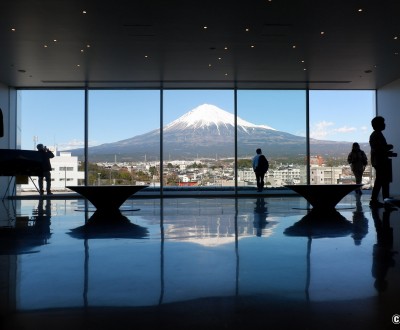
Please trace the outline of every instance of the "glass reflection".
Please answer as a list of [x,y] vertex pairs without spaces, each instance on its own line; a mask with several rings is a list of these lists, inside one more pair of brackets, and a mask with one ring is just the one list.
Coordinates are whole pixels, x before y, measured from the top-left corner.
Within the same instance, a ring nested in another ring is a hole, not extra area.
[[[81,212],[82,200],[73,200],[31,201],[20,201],[15,214],[33,214],[27,218],[41,225],[33,229],[41,241],[20,250],[2,249],[4,265],[11,269],[6,287],[13,287],[18,294],[14,298],[16,310],[95,306],[148,306],[213,297],[260,296],[277,297],[307,301],[326,301],[374,296],[374,276],[379,279],[378,284],[390,281],[390,269],[397,266],[392,261],[396,259],[391,242],[383,233],[389,222],[380,215],[376,226],[379,240],[364,226],[370,219],[370,213],[364,211],[361,219],[361,206],[354,210],[348,209],[325,218],[297,207],[300,199],[293,198],[197,198],[135,199],[127,202],[121,213],[112,217],[90,212]],[[354,237],[363,239],[361,245],[354,245]],[[354,200],[354,194],[346,198]]]
[[393,249],[393,228],[391,227],[390,220],[391,212],[398,210],[390,205],[382,210],[375,208],[371,209],[372,215],[377,236],[376,244],[373,245],[373,252],[372,275],[375,279],[374,286],[377,291],[380,292],[386,291],[388,287],[387,275],[390,268],[394,267],[396,263],[394,257],[398,252]]
[[[51,236],[50,228],[51,222],[51,199],[39,199],[37,206],[33,211],[31,216],[15,216],[15,221],[12,221],[9,226],[0,227],[0,254],[4,255],[11,254],[15,254],[36,253],[40,251],[39,247],[47,244]],[[10,214],[10,210],[8,207],[13,207],[12,203],[7,207],[3,200],[2,207],[2,213]]]

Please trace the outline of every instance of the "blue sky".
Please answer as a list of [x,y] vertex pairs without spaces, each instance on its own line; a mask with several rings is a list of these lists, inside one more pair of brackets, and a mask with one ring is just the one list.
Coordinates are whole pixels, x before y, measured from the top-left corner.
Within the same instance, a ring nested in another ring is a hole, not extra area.
[[[21,111],[21,149],[32,149],[36,141],[49,146],[57,145],[60,150],[83,146],[84,135],[84,91],[30,91],[20,91]],[[160,123],[159,114],[160,91],[125,90],[117,91],[98,90],[89,92],[89,144],[94,145],[126,139],[159,128]],[[375,93],[371,91],[310,91],[310,133],[313,138],[336,141],[367,142],[371,131],[370,122],[375,110]],[[278,130],[298,135],[305,136],[305,91],[238,91],[238,116],[251,123],[270,126]],[[234,92],[230,90],[165,90],[164,95],[164,124],[167,124],[196,107],[205,103],[212,104],[233,114],[234,108]]]

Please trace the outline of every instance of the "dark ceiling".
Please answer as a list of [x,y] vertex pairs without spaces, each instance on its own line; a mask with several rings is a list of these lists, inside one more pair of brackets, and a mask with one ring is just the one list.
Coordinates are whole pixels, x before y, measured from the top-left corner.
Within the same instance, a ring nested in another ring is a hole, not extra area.
[[0,5],[0,82],[19,88],[91,87],[96,88],[269,88],[352,89],[377,89],[400,77],[400,0],[336,0],[252,0],[242,1],[224,0],[202,1],[180,0],[105,1],[63,0],[1,0]]

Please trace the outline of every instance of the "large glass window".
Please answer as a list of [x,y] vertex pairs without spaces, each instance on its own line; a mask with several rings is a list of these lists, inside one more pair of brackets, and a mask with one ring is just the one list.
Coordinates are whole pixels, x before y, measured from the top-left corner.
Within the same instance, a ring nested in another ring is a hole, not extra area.
[[[46,145],[56,153],[56,158],[52,160],[52,190],[65,190],[66,185],[84,184],[84,164],[88,162],[87,184],[92,185],[112,185],[141,184],[157,187],[161,185],[161,172],[164,186],[198,187],[203,186],[234,186],[236,178],[239,187],[255,187],[255,176],[251,166],[251,161],[257,148],[261,148],[269,160],[270,168],[265,179],[266,187],[279,187],[290,184],[304,184],[308,182],[307,173],[311,184],[335,184],[356,182],[346,159],[353,143],[358,142],[369,158],[369,146],[370,122],[375,113],[375,91],[309,91],[309,116],[310,154],[307,156],[307,90],[237,90],[237,116],[235,120],[235,90],[88,90],[88,160],[84,159],[85,133],[85,90],[19,90],[21,117],[18,126],[18,143],[22,149],[35,150],[38,143]],[[369,187],[374,177],[369,164],[365,170],[363,178],[364,187]],[[20,186],[22,190],[35,190],[34,181]],[[162,134],[160,128],[161,118],[163,127]],[[311,168],[306,168],[308,160]]]
[[143,91],[139,90],[91,90],[89,94],[89,140],[88,163],[88,185],[125,185],[129,184],[159,186],[160,182],[159,176],[160,148],[160,91],[154,90]]
[[169,90],[164,92],[164,113],[163,146],[164,186],[234,186],[235,131],[234,122],[234,94],[232,90]]
[[[369,135],[371,134],[372,130],[370,122],[375,114],[375,91],[310,91],[310,182],[312,184],[334,184],[355,183],[355,178],[347,161],[347,157],[351,150],[353,142],[357,142],[370,159]],[[365,188],[371,187],[372,179],[372,175],[370,161],[364,172],[362,182]]]
[[237,131],[238,141],[238,186],[256,186],[255,177],[251,161],[256,153],[256,149],[260,148],[269,161],[270,167],[265,178],[266,187],[280,187],[284,185],[306,183],[306,90],[271,90],[267,91],[255,90],[238,91],[237,101],[238,105]]
[[[78,158],[72,155],[71,150],[84,147],[84,91],[80,90],[20,90],[18,93],[20,103],[19,106],[21,115],[20,122],[20,147],[24,150],[37,150],[36,145],[40,143],[44,145],[54,153],[55,157],[51,159],[52,172],[51,173],[51,187],[53,191],[66,190],[65,185],[76,185],[81,184],[84,177],[83,169],[79,165]],[[20,186],[20,190],[35,191],[38,185],[37,177],[33,177],[30,180]],[[72,167],[75,171],[67,171],[66,169]]]

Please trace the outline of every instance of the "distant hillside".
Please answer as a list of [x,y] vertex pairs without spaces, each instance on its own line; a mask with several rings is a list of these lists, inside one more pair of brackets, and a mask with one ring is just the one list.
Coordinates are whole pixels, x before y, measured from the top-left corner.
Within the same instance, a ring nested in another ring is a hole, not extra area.
[[[234,156],[234,142],[235,136],[234,115],[212,105],[204,104],[186,113],[163,128],[163,141],[164,159],[224,158]],[[269,126],[252,124],[237,117],[238,158],[255,154],[255,148],[261,147],[268,157],[294,157],[306,154],[306,138],[276,130]],[[119,161],[123,160],[127,161],[152,160],[159,159],[160,130],[154,130],[147,133],[123,140],[104,144],[88,148],[91,161],[113,160],[116,156]],[[311,139],[310,144],[312,153],[327,156],[341,157],[346,156],[351,151],[352,142],[346,142],[326,141]],[[83,149],[71,150],[73,155],[83,156]],[[360,143],[362,148],[370,150],[368,144]]]

